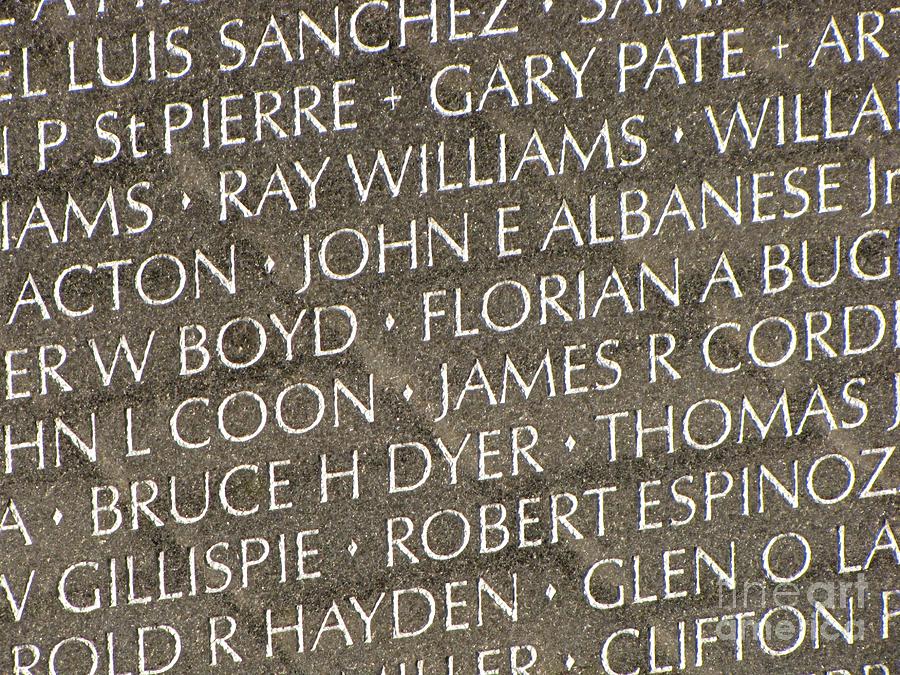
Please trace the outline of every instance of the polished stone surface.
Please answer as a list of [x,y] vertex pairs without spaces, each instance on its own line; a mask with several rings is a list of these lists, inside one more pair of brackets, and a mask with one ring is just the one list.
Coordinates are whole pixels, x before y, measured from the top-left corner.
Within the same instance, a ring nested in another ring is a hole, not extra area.
[[898,14],[885,2],[482,1],[424,2],[56,1],[7,3],[0,35],[2,270],[4,474],[0,478],[0,575],[0,672],[346,673],[886,673],[899,668],[900,590],[897,508],[900,322],[895,191],[900,189]]

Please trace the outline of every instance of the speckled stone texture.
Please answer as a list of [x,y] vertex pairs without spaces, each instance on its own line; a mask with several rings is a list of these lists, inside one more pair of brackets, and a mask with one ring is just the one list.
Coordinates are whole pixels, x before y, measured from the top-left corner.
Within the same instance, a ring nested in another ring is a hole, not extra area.
[[[0,56],[4,161],[0,295],[5,473],[0,476],[0,673],[43,673],[557,674],[562,673],[884,673],[900,670],[897,415],[900,333],[896,208],[900,161],[897,59],[900,14],[878,0],[718,1],[594,0],[436,2],[436,19],[402,23],[403,2],[124,1],[58,0],[0,3]],[[407,1],[407,16],[428,14],[429,2]]]

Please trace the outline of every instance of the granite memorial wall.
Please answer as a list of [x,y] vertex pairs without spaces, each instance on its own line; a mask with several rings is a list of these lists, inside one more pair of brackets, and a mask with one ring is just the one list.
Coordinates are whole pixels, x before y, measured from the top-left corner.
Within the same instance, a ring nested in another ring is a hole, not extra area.
[[0,5],[0,330],[2,341],[0,541],[0,673],[125,675],[198,672],[408,675],[771,673],[886,675],[900,671],[900,452],[900,267],[897,216],[900,199],[900,7],[886,0],[5,0]]

